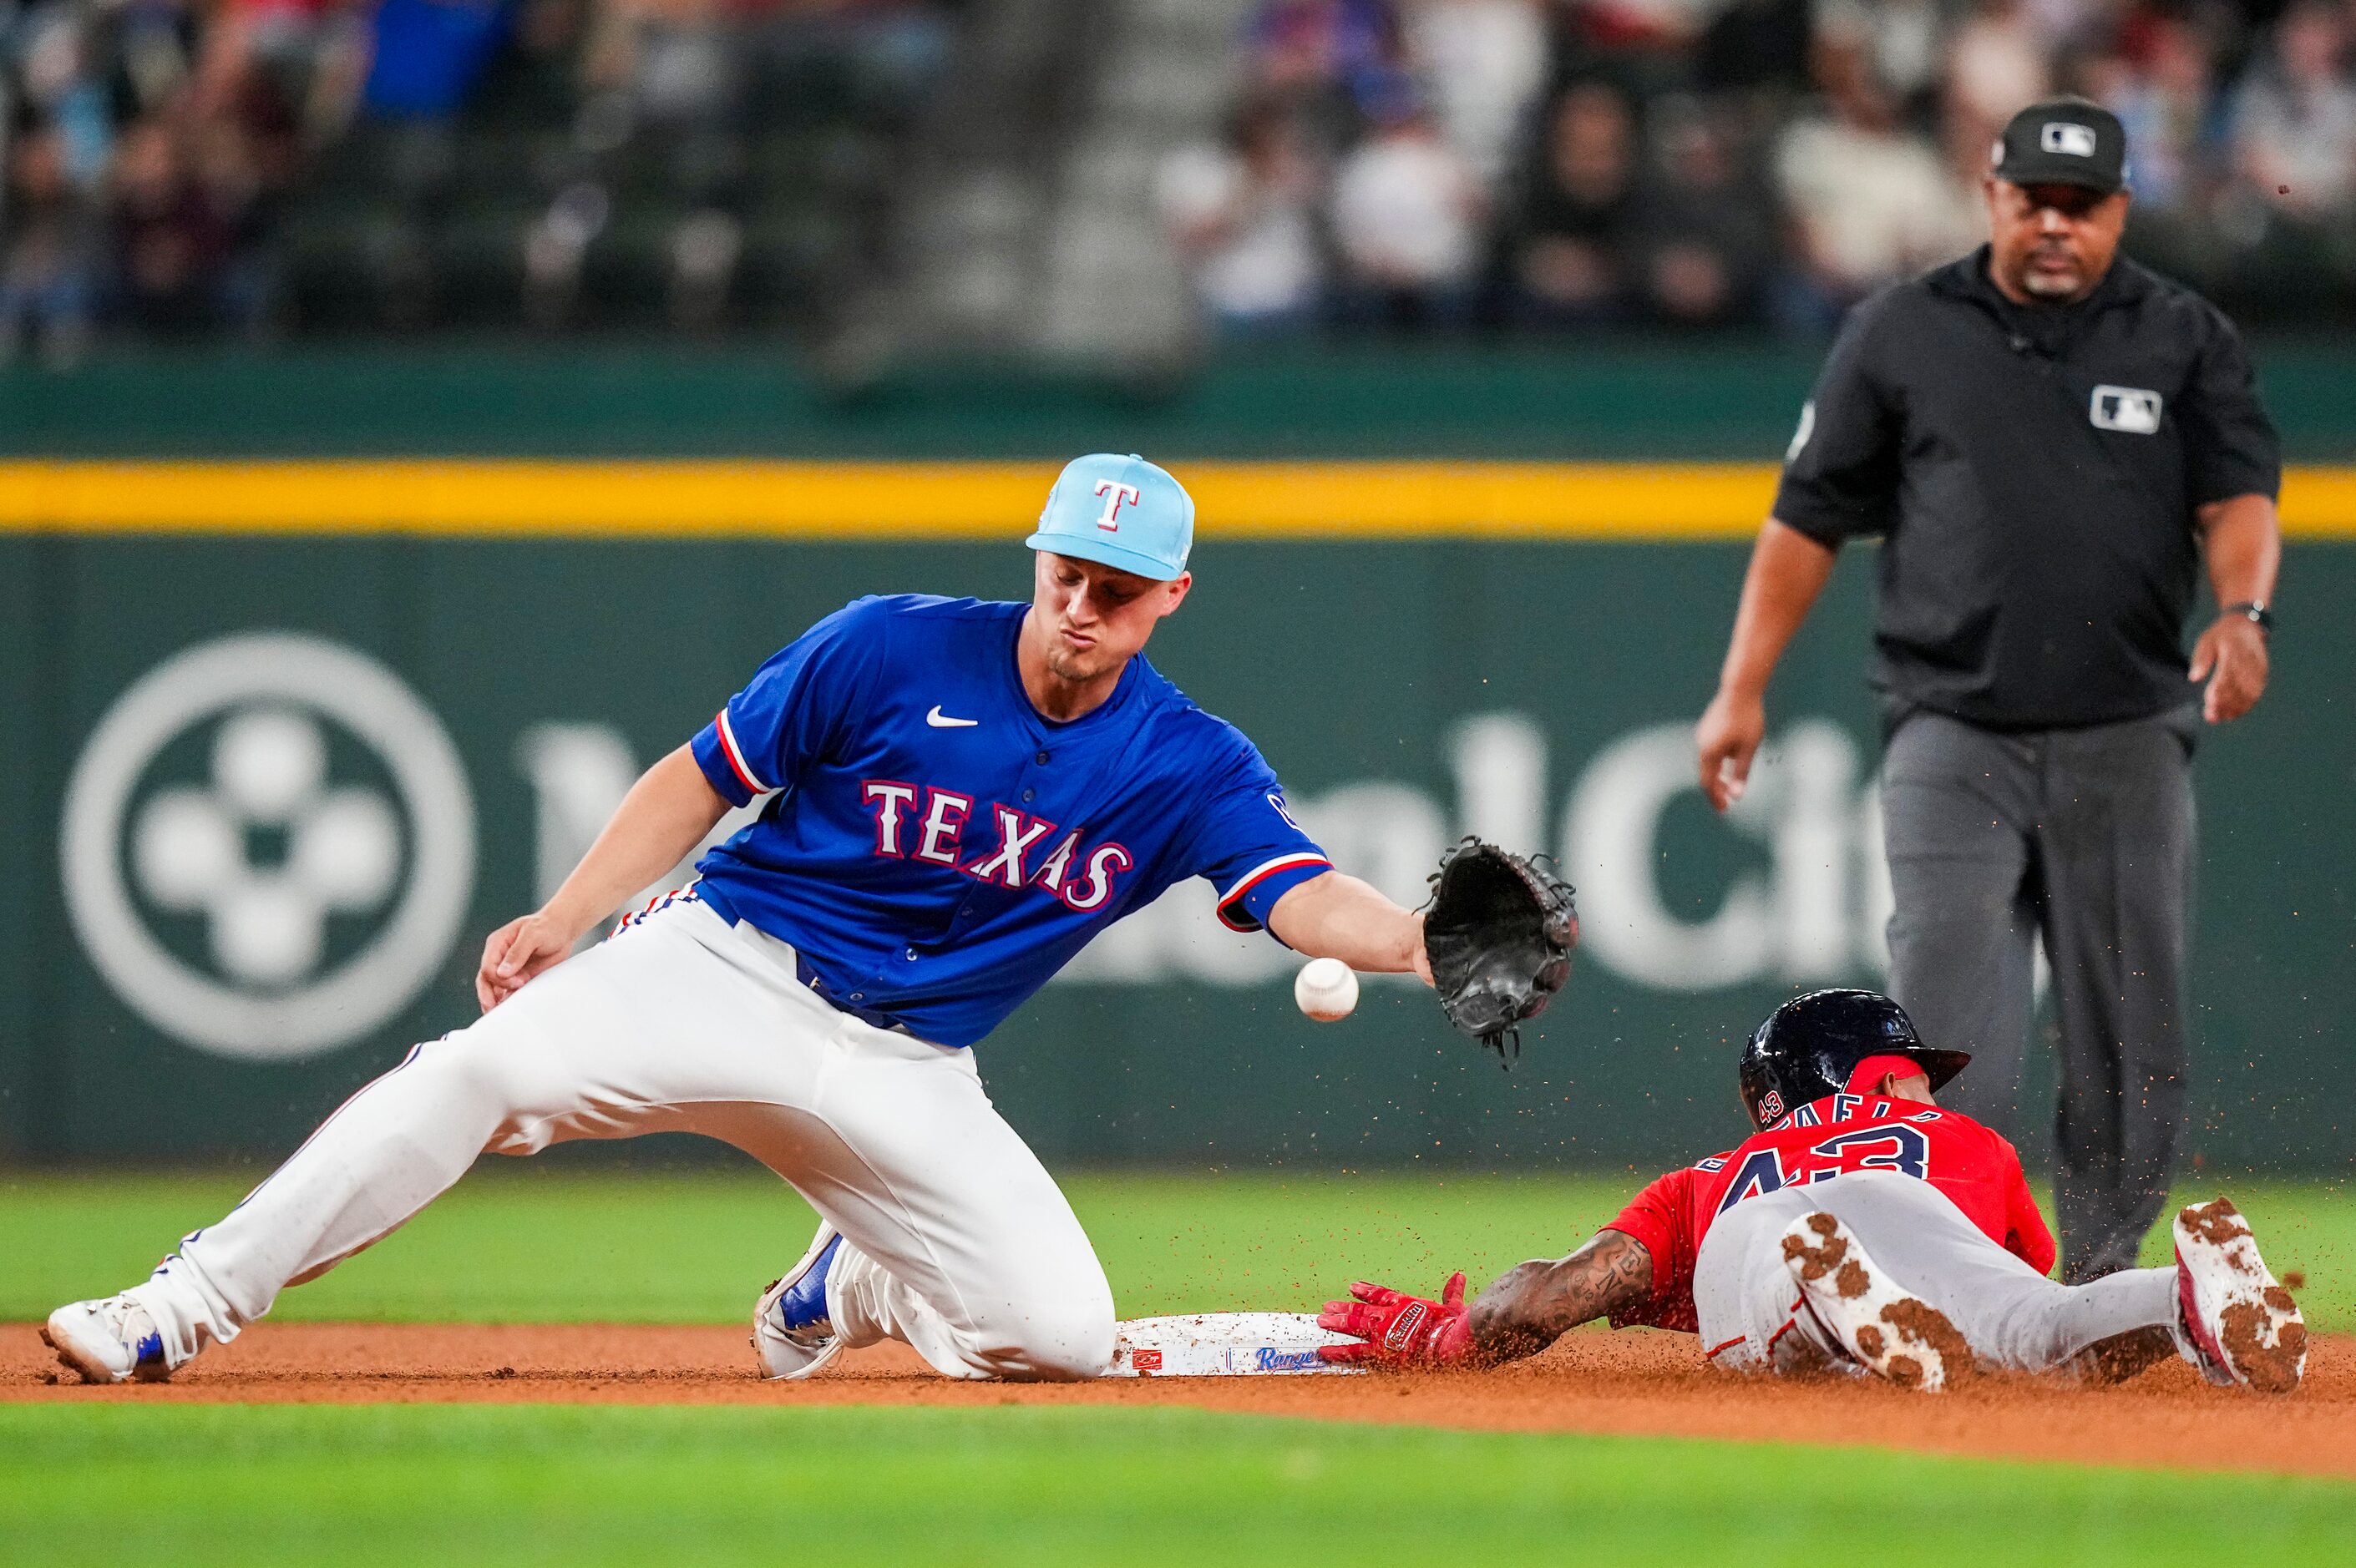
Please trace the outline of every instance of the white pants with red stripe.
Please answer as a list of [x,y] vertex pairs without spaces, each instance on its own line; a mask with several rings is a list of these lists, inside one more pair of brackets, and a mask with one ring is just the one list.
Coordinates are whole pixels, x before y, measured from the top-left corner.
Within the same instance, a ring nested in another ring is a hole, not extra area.
[[[472,1026],[424,1045],[345,1104],[287,1162],[223,1221],[192,1234],[141,1296],[184,1348],[229,1338],[267,1311],[283,1287],[313,1277],[390,1233],[457,1180],[481,1152],[527,1156],[559,1141],[685,1131],[715,1137],[747,1151],[794,1186],[845,1238],[828,1281],[834,1327],[849,1346],[898,1338],[951,1377],[1087,1378],[1105,1369],[1115,1345],[1112,1294],[1091,1244],[1056,1184],[987,1098],[970,1051],[936,1046],[839,1013],[798,981],[790,947],[689,898],[675,901],[537,978]],[[778,1237],[780,1258],[798,1255],[806,1237]],[[747,1315],[762,1281],[746,1281]]]
[[1981,1360],[2005,1369],[2033,1372],[2055,1370],[2098,1341],[2135,1329],[2173,1324],[2177,1277],[2174,1268],[2129,1270],[2076,1287],[2051,1281],[1987,1238],[1944,1194],[1928,1182],[1893,1171],[1859,1171],[1745,1200],[1716,1219],[1699,1249],[1693,1288],[1702,1346],[1715,1365],[1736,1371],[1805,1371],[1845,1363],[1832,1339],[1804,1307],[1780,1245],[1786,1228],[1808,1213],[1829,1211],[1846,1224],[1878,1266],[1900,1286],[1946,1314]]

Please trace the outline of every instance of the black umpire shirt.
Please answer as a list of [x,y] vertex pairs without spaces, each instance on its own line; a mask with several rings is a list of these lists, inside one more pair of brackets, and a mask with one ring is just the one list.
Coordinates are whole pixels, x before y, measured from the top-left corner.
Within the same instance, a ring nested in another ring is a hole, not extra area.
[[1852,312],[1831,350],[1788,454],[1773,516],[1829,548],[1854,535],[1881,535],[1874,680],[1896,711],[1924,707],[1993,729],[2061,728],[2148,717],[2190,700],[2182,639],[2199,574],[2194,508],[2213,500],[2278,490],[2278,444],[2235,328],[2199,295],[2121,258],[2087,298],[2072,305],[2015,306],[1987,280],[1986,246],[1967,258],[1875,294]]

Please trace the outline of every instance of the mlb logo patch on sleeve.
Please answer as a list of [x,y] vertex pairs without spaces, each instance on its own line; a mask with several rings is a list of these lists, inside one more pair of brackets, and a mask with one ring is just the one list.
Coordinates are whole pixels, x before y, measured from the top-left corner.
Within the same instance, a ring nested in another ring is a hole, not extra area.
[[2128,433],[2155,434],[2161,428],[2162,397],[2155,391],[2104,384],[2094,389],[2090,414],[2091,422],[2097,428]]

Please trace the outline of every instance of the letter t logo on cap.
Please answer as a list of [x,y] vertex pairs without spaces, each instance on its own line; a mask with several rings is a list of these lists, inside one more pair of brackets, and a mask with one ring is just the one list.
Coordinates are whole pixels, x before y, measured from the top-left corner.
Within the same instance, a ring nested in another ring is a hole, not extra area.
[[1135,454],[1096,453],[1074,459],[1061,472],[1027,543],[1032,549],[1090,560],[1157,581],[1171,581],[1184,574],[1194,529],[1194,503],[1172,475]]
[[1141,499],[1141,492],[1136,486],[1108,479],[1098,481],[1093,494],[1107,500],[1104,509],[1097,521],[1098,528],[1106,531],[1119,531],[1118,515],[1124,502],[1135,506]]

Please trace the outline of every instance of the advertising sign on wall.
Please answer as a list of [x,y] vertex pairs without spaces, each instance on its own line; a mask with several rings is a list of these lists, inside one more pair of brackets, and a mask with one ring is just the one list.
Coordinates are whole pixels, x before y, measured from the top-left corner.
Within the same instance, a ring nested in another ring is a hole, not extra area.
[[[879,590],[1022,596],[1030,569],[1017,533],[1000,542],[162,538],[2,539],[0,766],[13,793],[0,851],[0,1157],[45,1158],[273,1156],[414,1040],[465,1025],[481,935],[552,890],[642,768],[691,735],[770,652],[846,599]],[[1289,1002],[1294,955],[1213,921],[1208,888],[1184,887],[1113,929],[980,1051],[993,1096],[1050,1158],[1102,1162],[1636,1163],[1734,1135],[1731,1048],[1762,1012],[1799,988],[1876,980],[1886,964],[1874,700],[1863,684],[1871,558],[1847,560],[1773,691],[1770,749],[1737,811],[1713,817],[1695,787],[1689,728],[1711,686],[1745,552],[1739,544],[1396,541],[1205,542],[1194,595],[1151,649],[1163,673],[1252,735],[1284,778],[1295,813],[1343,866],[1414,904],[1443,847],[1467,832],[1558,856],[1580,890],[1585,939],[1574,981],[1509,1072],[1451,1035],[1412,983],[1380,983],[1346,1023],[1312,1026]],[[2356,772],[2356,653],[2321,635],[2286,641],[2266,705],[2204,748],[2195,1140],[2206,1157],[2255,1165],[2337,1163],[2348,1147],[2329,1084],[2351,1001],[2349,878],[2356,836],[2342,805]],[[2305,625],[2356,619],[2356,551],[2307,545],[2288,568]]]

